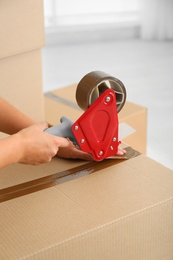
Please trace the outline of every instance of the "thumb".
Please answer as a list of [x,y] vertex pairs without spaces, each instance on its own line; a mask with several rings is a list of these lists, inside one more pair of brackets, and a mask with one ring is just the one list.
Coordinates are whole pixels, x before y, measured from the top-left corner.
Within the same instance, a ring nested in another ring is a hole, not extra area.
[[[63,137],[58,136],[47,133],[48,134],[52,136],[53,139],[54,137],[54,141],[55,139],[58,145],[58,147],[65,147],[69,146],[69,140]],[[48,128],[48,124],[45,122],[43,122],[39,124],[40,127],[42,131],[46,130]]]

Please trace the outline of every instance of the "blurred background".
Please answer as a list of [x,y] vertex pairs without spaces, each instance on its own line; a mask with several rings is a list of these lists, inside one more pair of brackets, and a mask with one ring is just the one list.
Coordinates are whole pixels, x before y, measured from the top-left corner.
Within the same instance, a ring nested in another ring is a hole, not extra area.
[[79,82],[84,75],[94,70],[100,70],[120,79],[126,87],[128,101],[144,106],[148,109],[147,138],[147,155],[153,159],[161,163],[169,168],[173,169],[173,154],[172,150],[173,140],[173,0],[108,0],[104,1],[96,0],[89,0],[85,1],[77,0],[44,0],[45,25],[46,43],[43,53],[43,80],[44,92],[49,91]]

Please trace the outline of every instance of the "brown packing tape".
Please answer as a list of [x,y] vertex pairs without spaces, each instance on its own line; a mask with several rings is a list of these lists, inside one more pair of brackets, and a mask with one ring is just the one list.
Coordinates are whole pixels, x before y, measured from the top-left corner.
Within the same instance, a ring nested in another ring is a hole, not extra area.
[[3,202],[35,192],[46,189],[65,182],[78,178],[82,176],[90,174],[106,168],[121,162],[124,160],[130,159],[139,155],[140,153],[130,147],[126,147],[128,148],[125,148],[126,152],[126,154],[122,156],[114,156],[109,158],[112,159],[118,159],[116,160],[109,160],[109,159],[98,162],[94,161],[89,162],[83,165],[69,169],[64,171],[58,172],[49,176],[44,177],[34,180],[17,185],[12,186],[7,188],[1,189],[0,194],[0,202]]
[[117,112],[119,112],[123,107],[125,103],[126,99],[126,91],[125,87],[122,82],[118,79],[102,71],[92,71],[84,76],[80,81],[77,86],[76,93],[76,100],[80,108],[84,111],[88,109],[88,108],[107,88],[109,88],[113,89],[116,94],[116,100]]
[[[85,111],[94,101],[97,98],[101,95],[102,91],[106,91],[104,90],[108,88],[108,86],[103,84],[107,81],[113,82],[112,83],[111,88],[115,91],[117,100],[116,99],[117,105],[117,109],[118,113],[121,110],[125,103],[126,99],[126,90],[122,82],[116,78],[113,77],[106,73],[99,71],[94,71],[90,73],[89,73],[83,77],[76,87],[76,100],[78,104],[77,106],[76,102],[75,102],[68,99],[60,96],[52,92],[49,92],[45,93],[45,96],[56,102],[63,104],[76,109],[77,110],[81,111],[81,109]],[[104,86],[99,90],[98,88],[100,83]],[[100,93],[98,93],[95,97],[95,91]],[[93,101],[93,97],[94,95],[94,99]]]
[[77,110],[81,111],[81,110],[76,103],[67,99],[63,97],[58,96],[51,92],[46,92],[44,95],[54,101],[68,106]]

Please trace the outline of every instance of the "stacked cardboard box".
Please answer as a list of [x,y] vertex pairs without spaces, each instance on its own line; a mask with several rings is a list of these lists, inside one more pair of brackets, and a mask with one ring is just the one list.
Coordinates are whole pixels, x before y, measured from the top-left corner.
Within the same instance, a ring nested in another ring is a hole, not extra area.
[[41,49],[44,43],[44,34],[43,5],[42,0],[1,0],[0,3],[0,92],[1,96],[35,120],[39,121],[44,119],[42,84],[42,72]]
[[[54,125],[59,124],[59,119],[60,121],[61,116],[65,116],[69,118],[75,122],[83,112],[77,105],[75,96],[77,84],[76,84],[62,88],[57,89],[53,91],[46,93],[44,101],[45,103],[45,116],[46,120],[50,125]],[[134,104],[130,102],[126,102],[124,107],[122,109],[119,114],[119,123],[124,122],[128,124],[134,128],[136,132],[130,136],[124,139],[123,141],[137,150],[144,154],[146,153],[147,125],[147,109],[141,106]]]

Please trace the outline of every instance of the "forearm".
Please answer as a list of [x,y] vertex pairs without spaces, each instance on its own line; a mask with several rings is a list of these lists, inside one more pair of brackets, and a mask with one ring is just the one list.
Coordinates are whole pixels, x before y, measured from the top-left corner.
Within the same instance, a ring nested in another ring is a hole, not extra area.
[[10,104],[4,100],[5,99],[0,98],[0,131],[9,134],[13,134],[21,130],[22,129],[27,127],[36,123],[31,119],[25,115],[20,111]]
[[22,155],[22,147],[20,144],[18,139],[16,135],[11,135],[13,136],[10,136],[1,140],[0,141],[0,169],[7,166],[11,164],[13,164],[19,161]]

